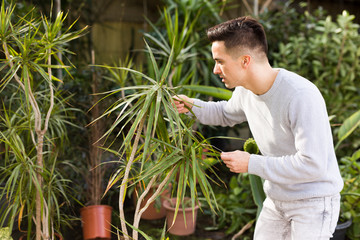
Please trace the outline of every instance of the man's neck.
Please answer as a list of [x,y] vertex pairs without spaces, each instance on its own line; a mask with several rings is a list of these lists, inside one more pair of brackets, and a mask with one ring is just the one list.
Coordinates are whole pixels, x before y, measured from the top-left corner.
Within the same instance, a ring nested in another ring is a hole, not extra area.
[[279,71],[278,69],[275,69],[271,67],[267,62],[266,64],[258,65],[256,67],[252,68],[252,71],[250,72],[252,80],[252,84],[253,83],[250,90],[255,94],[258,95],[262,95],[269,91],[271,88],[276,78]]

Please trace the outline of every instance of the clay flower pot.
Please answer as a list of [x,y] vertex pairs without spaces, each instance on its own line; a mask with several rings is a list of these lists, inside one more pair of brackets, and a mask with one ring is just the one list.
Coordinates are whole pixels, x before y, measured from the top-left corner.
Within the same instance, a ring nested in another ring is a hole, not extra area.
[[[179,210],[175,219],[174,224],[173,222],[175,213],[175,209],[176,208],[172,207],[176,205],[176,198],[173,198],[168,200],[164,201],[163,206],[164,206],[166,210],[166,214],[167,228],[169,232],[170,233],[174,235],[183,236],[190,235],[194,233],[196,228],[196,224],[197,212],[199,208],[199,205],[196,205],[194,211],[194,218],[193,215],[193,211],[191,207],[184,208],[186,223],[185,222],[183,210],[180,205]],[[190,199],[189,198],[185,198],[185,201]]]
[[111,239],[111,217],[112,207],[105,205],[94,205],[81,208],[80,212],[82,220],[83,228],[83,236],[84,240],[93,239]]

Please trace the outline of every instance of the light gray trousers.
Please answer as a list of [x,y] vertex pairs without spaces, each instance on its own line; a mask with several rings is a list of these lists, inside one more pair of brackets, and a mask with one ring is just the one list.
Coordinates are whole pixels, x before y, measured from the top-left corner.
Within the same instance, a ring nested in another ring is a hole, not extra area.
[[338,221],[340,208],[340,194],[329,197],[323,197],[292,201],[278,201],[268,198],[264,201],[263,208],[257,221],[255,229],[254,240],[327,240],[331,238]]

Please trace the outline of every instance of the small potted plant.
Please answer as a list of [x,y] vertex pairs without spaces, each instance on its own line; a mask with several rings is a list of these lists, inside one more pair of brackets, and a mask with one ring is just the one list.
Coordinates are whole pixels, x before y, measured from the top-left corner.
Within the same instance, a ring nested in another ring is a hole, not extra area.
[[[163,202],[168,198],[170,198],[172,185],[171,183],[166,187],[164,187],[163,191],[158,195],[160,196],[155,197],[155,200],[151,202],[142,214],[140,218],[147,220],[156,220],[164,218],[166,215],[166,211],[163,206]],[[146,189],[146,188],[149,183],[149,180],[142,180],[130,187],[129,188],[129,193],[128,195],[132,197],[134,205],[136,206],[140,200],[140,208],[144,208],[149,199],[153,197],[156,191],[159,186],[158,184],[154,184],[147,193],[142,200],[139,199]],[[153,161],[148,161],[145,165],[144,169],[148,169],[153,167]],[[137,173],[138,176],[141,173]]]
[[186,196],[177,208],[177,198],[171,198],[164,201],[163,205],[166,210],[166,223],[168,232],[174,235],[181,236],[185,236],[190,235],[194,233],[196,228],[197,214],[198,210],[200,206],[200,203],[197,203],[190,198]]
[[[88,189],[86,191],[87,202],[85,207],[81,208],[80,211],[82,222],[83,235],[84,239],[95,239],[99,238],[104,239],[111,239],[111,226],[112,206],[101,204],[102,197],[104,193],[104,186],[103,188],[105,174],[105,170],[102,164],[104,155],[104,151],[101,147],[101,137],[104,131],[105,119],[102,119],[93,123],[89,127],[89,153],[88,155],[84,174]],[[99,96],[97,95],[99,83],[99,78],[96,73],[95,69],[92,70],[92,80],[91,87],[93,94],[91,102],[93,106],[89,114],[91,119],[95,119],[100,116],[101,103],[96,104],[99,100]],[[94,65],[95,61],[93,56],[92,62]]]

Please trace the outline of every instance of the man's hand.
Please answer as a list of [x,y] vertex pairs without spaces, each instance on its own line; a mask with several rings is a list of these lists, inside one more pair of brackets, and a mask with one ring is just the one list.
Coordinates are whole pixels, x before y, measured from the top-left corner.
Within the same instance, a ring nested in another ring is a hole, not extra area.
[[237,150],[238,151],[226,152],[222,152],[220,156],[223,161],[230,170],[231,172],[240,173],[244,173],[248,172],[248,166],[249,162],[250,154],[246,152]]
[[177,108],[178,113],[185,113],[189,112],[189,109],[191,109],[193,105],[194,100],[184,95],[178,95],[173,97],[176,109]]

